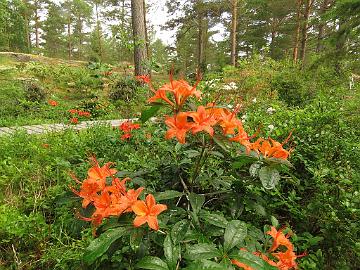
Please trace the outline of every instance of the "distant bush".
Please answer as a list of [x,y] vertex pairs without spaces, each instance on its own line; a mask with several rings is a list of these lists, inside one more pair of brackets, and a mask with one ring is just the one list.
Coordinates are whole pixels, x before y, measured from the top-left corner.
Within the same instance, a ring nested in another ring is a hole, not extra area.
[[109,94],[109,98],[114,101],[121,100],[125,101],[129,101],[135,96],[137,88],[139,87],[139,83],[132,77],[122,77],[113,82]]
[[25,97],[27,101],[38,102],[44,101],[46,97],[46,92],[44,88],[38,83],[34,81],[28,81],[24,83]]

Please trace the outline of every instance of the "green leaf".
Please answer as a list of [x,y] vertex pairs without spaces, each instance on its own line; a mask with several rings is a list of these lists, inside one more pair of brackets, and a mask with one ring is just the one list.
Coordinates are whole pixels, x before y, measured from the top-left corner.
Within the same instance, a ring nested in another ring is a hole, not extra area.
[[190,193],[188,196],[188,198],[192,207],[193,210],[195,214],[199,213],[200,210],[205,201],[205,197],[203,195],[199,195],[194,193]]
[[200,152],[199,151],[190,149],[191,150],[187,150],[183,152],[188,156],[188,158],[192,158],[200,155]]
[[275,187],[278,183],[280,179],[280,175],[277,169],[273,168],[274,167],[264,166],[266,167],[262,167],[259,171],[259,177],[264,188],[267,189],[274,189]]
[[201,211],[200,214],[200,218],[201,218],[207,222],[208,223],[217,226],[217,227],[226,228],[228,222],[225,217],[221,216],[221,215],[204,211]]
[[231,146],[229,145],[231,145],[226,137],[218,135],[214,135],[213,138],[214,142],[221,148],[226,152],[229,152],[231,148]]
[[169,269],[175,269],[176,267],[177,261],[180,256],[180,250],[178,246],[173,244],[170,234],[169,234],[165,237],[164,244],[164,254],[167,261],[167,263],[169,267]]
[[268,158],[264,160],[266,161],[265,162],[269,163],[271,165],[284,165],[291,168],[295,168],[294,167],[288,160],[276,158]]
[[240,250],[235,253],[231,254],[229,258],[234,259],[249,266],[250,267],[255,270],[276,270],[279,268],[270,265],[259,257],[247,251],[244,251]]
[[229,270],[234,268],[229,268],[228,266],[211,261],[207,260],[199,260],[201,261],[197,261],[193,262],[187,267],[183,270]]
[[89,265],[93,264],[96,260],[98,258],[101,256],[108,250],[112,243],[113,243],[129,231],[127,229],[122,227],[118,227],[118,228],[108,230],[92,241],[85,251],[84,258],[85,263],[89,264]]
[[147,121],[156,114],[161,107],[161,105],[154,105],[150,107],[150,108],[143,111],[142,111],[140,119],[142,123],[145,123]]
[[151,270],[169,270],[169,269],[166,263],[158,257],[148,256],[149,257],[145,257],[140,261],[136,264],[136,268],[146,269]]
[[174,244],[177,244],[181,242],[184,238],[189,228],[190,224],[191,223],[187,220],[181,220],[174,225],[171,231],[171,238]]
[[249,172],[252,177],[257,177],[260,169],[262,165],[262,162],[256,162],[252,164],[249,169]]
[[279,226],[279,221],[275,218],[277,217],[271,216],[271,220],[272,226],[277,227]]
[[192,259],[202,260],[203,259],[211,259],[217,257],[221,257],[221,253],[217,248],[215,244],[199,243],[201,244],[197,244],[190,246],[188,246],[187,251],[187,258]]
[[221,153],[217,151],[209,151],[209,154],[215,156],[222,158],[224,158],[224,155]]
[[243,241],[247,234],[247,228],[245,223],[241,221],[237,220],[232,220],[234,221],[229,222],[225,230],[224,239],[224,251],[227,252],[237,245]]
[[137,250],[140,246],[141,242],[142,241],[144,232],[142,230],[138,229],[136,230],[134,230],[130,235],[130,245],[133,250]]
[[232,163],[232,168],[235,169],[239,169],[245,166],[246,165],[247,165],[254,162],[256,160],[255,158],[244,155],[241,155],[236,161]]
[[178,191],[172,190],[167,190],[163,192],[158,192],[154,194],[154,196],[157,202],[158,201],[167,200],[183,196],[185,194],[183,193]]

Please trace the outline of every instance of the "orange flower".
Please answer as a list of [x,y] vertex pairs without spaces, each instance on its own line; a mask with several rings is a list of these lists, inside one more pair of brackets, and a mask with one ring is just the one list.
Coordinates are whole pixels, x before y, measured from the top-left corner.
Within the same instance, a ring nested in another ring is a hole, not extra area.
[[132,211],[132,207],[134,204],[134,203],[138,201],[138,197],[140,194],[144,189],[145,188],[141,187],[135,190],[133,189],[128,190],[123,196],[122,195],[119,201],[119,206],[120,204],[121,209],[123,209],[123,212],[130,212]]
[[48,104],[54,107],[58,105],[58,102],[54,100],[48,100]]
[[264,138],[259,138],[257,141],[252,144],[251,148],[255,151],[262,154],[265,158],[270,158],[270,157],[283,159],[285,160],[289,157],[290,153],[290,152],[284,149],[283,148],[283,144],[280,143],[270,138],[269,137],[269,140],[262,139]]
[[[193,96],[197,97],[199,99],[201,95],[200,91],[196,90],[196,87],[200,80],[198,79],[194,86],[190,86],[185,80],[173,80],[171,73],[170,76],[170,83],[162,85],[157,91],[151,86],[151,81],[147,79],[143,80],[149,85],[151,90],[155,95],[148,100],[148,102],[155,102],[160,99],[164,101],[170,105],[174,110],[178,112],[184,104],[188,97]],[[173,94],[175,101],[171,101],[167,96],[168,92]]]
[[224,113],[227,111],[223,111],[223,113],[219,118],[219,122],[221,127],[222,127],[224,135],[235,134],[235,128],[236,130],[239,126],[242,130],[242,124],[241,120],[237,119],[236,115],[240,108],[240,105],[237,105],[233,112],[229,113]]
[[207,107],[206,109],[209,115],[211,115],[217,120],[219,120],[227,115],[229,115],[232,113],[227,109],[225,108],[215,107],[215,103],[213,102],[211,103],[209,103],[205,106]]
[[166,94],[167,93],[166,90],[162,89],[160,89],[154,92],[155,94],[154,96],[148,99],[148,102],[151,103],[155,102],[160,99],[164,101],[169,104],[169,105],[173,107],[174,105],[175,104],[171,101],[169,99]]
[[296,261],[295,261],[298,256],[296,255],[292,249],[288,249],[288,250],[284,252],[273,253],[271,254],[279,260],[276,265],[280,270],[286,270],[293,269],[297,269],[297,265]]
[[204,106],[199,106],[197,110],[197,112],[190,113],[189,116],[193,118],[194,122],[193,126],[191,129],[193,134],[195,134],[201,131],[206,131],[211,136],[213,136],[214,132],[214,130],[212,126],[216,124],[217,120],[211,115],[209,115]]
[[283,246],[287,247],[288,250],[293,250],[293,246],[289,239],[287,239],[291,236],[287,235],[289,234],[285,235],[282,232],[282,230],[275,230],[277,229],[273,226],[272,225],[270,232],[269,230],[266,234],[270,235],[273,239],[273,244],[271,248],[270,249],[271,252],[276,250],[279,246]]
[[93,167],[88,170],[88,177],[95,180],[99,180],[104,182],[105,183],[106,178],[115,174],[118,171],[115,169],[110,169],[110,166],[114,163],[110,162],[106,163],[104,166],[100,167],[98,162],[95,157],[92,157],[91,160]]
[[141,76],[136,76],[136,79],[142,82],[149,84],[151,81],[151,80],[149,75],[139,75]]
[[252,147],[252,145],[250,141],[250,138],[243,128],[243,126],[242,125],[238,125],[237,128],[237,133],[234,137],[230,138],[230,141],[234,141],[239,143],[243,145],[246,149],[246,152],[249,153]]
[[170,117],[168,116],[165,121],[166,125],[171,128],[166,132],[165,139],[170,139],[176,136],[176,137],[180,143],[184,144],[185,142],[186,132],[190,130],[194,125],[195,124],[187,122],[187,117],[190,116],[189,113],[181,112],[175,115],[176,116]]
[[188,97],[193,96],[197,97],[199,99],[201,96],[201,92],[197,90],[196,91],[196,87],[199,82],[199,79],[194,86],[190,86],[185,80],[177,80],[173,81],[171,75],[170,80],[170,84],[166,84],[161,87],[160,89],[162,89],[166,91],[170,91],[174,96],[177,109],[180,109],[183,105]]
[[74,117],[75,118],[71,118],[70,121],[72,124],[78,124],[79,121],[78,118]]
[[77,114],[78,112],[79,111],[75,109],[71,109],[67,111],[71,114]]
[[130,134],[132,133],[126,133],[124,134],[119,138],[124,141],[125,140],[130,139],[132,135]]
[[249,266],[234,259],[233,260],[232,258],[231,263],[239,267],[243,268],[243,270],[254,270],[253,268]]
[[122,123],[119,127],[119,129],[125,132],[129,132],[133,130],[134,129],[138,129],[140,128],[140,124],[133,124],[133,123],[129,121],[126,121]]
[[98,195],[98,191],[99,193],[103,188],[102,184],[97,181],[93,179],[87,179],[83,181],[81,186],[80,191],[78,191],[72,188],[72,191],[77,195],[82,198],[83,198],[82,207],[85,208],[92,202],[93,202]]
[[91,113],[86,111],[79,111],[77,112],[79,116],[81,116],[90,117],[91,115]]
[[152,194],[148,194],[145,201],[138,201],[133,204],[132,209],[137,216],[136,218],[135,218],[133,223],[135,227],[138,227],[146,223],[148,223],[149,227],[155,230],[158,230],[159,228],[157,217],[159,214],[167,209],[167,206],[162,204],[156,204],[155,198]]

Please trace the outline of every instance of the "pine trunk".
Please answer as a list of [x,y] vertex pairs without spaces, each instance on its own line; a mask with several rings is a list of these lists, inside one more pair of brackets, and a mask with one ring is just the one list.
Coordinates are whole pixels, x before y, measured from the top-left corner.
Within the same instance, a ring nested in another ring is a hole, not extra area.
[[301,15],[301,8],[303,4],[303,1],[301,0],[297,0],[297,9],[296,24],[297,22],[296,28],[294,41],[293,56],[293,62],[296,63],[297,63],[298,57],[299,41],[300,37],[301,21],[300,19]]
[[39,48],[39,20],[38,7],[38,3],[36,0],[35,5],[35,45],[38,50]]
[[306,49],[308,37],[309,18],[311,10],[312,5],[314,1],[315,0],[307,0],[304,14],[304,18],[302,32],[301,49],[301,53],[300,57],[302,62],[302,67],[304,67],[305,63],[306,53]]
[[68,59],[71,60],[72,52],[71,34],[71,18],[69,15],[67,24],[68,44]]
[[[323,47],[323,42],[322,42],[324,37],[325,27],[325,23],[321,21],[321,17],[320,19],[320,23],[318,27],[318,34],[317,43],[316,52],[318,52],[322,51]],[[326,11],[328,7],[330,0],[324,0],[322,3],[322,4],[319,11],[319,15],[322,16]]]
[[231,30],[231,65],[236,66],[237,62],[237,35],[236,37],[237,29],[237,6],[238,2],[237,0],[233,0],[231,1],[232,7],[232,11]]
[[133,31],[134,47],[134,54],[135,72],[135,76],[148,74],[148,71],[145,66],[145,61],[147,60],[146,41],[146,27],[144,23],[145,13],[143,0],[131,0],[132,24]]

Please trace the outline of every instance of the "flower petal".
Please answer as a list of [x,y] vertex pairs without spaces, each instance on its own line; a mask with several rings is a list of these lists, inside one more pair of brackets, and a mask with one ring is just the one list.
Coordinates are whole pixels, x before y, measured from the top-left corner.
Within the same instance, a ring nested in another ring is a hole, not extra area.
[[138,216],[134,219],[133,224],[136,227],[138,227],[146,223],[147,221],[147,216]]
[[137,201],[131,206],[133,207],[131,207],[134,213],[139,216],[145,216],[147,214],[148,210],[147,206],[146,206],[145,202],[141,201]]

